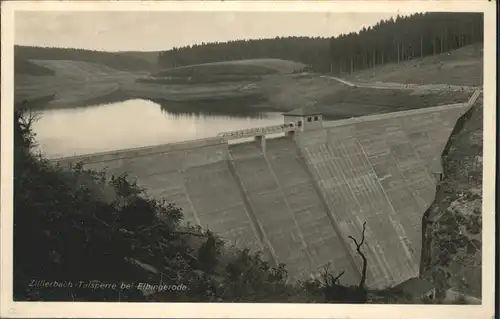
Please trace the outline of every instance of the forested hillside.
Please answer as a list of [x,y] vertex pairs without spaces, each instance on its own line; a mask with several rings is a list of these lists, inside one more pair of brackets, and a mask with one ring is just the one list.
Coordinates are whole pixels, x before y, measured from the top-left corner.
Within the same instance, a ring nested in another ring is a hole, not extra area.
[[[67,48],[49,48],[41,47],[17,46],[14,47],[14,54],[17,60],[21,61],[30,59],[45,60],[66,60],[81,61],[102,64],[117,70],[130,71],[144,71],[153,70],[156,65],[149,62],[144,59],[134,56],[131,53],[123,54],[112,52],[105,52],[90,50]],[[16,74],[20,69],[16,69]]]
[[165,68],[169,68],[194,64],[245,59],[268,58],[276,58],[301,62],[318,72],[330,72],[334,73],[351,72],[372,67],[391,62],[395,62],[442,53],[475,43],[483,41],[483,13],[433,13],[420,13],[405,17],[399,16],[395,19],[383,20],[372,27],[364,28],[360,31],[329,38],[291,37],[280,37],[273,39],[239,40],[220,43],[205,43],[193,45],[161,52],[159,56],[159,63]]
[[125,56],[129,56],[146,61],[153,65],[157,65],[158,63],[158,56],[159,52],[157,51],[120,51],[115,53]]

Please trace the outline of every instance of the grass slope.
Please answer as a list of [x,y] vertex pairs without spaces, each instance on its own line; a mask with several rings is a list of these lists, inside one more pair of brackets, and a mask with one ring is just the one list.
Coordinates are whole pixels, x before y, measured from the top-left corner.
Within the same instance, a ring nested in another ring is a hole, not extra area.
[[345,87],[332,94],[326,96],[320,104],[315,107],[324,114],[326,118],[335,119],[385,113],[430,107],[449,104],[466,102],[471,94],[470,92],[452,92],[446,91],[423,94],[416,94],[412,91],[387,89],[380,89],[357,87]]
[[49,68],[39,65],[28,60],[16,57],[14,61],[14,66],[15,74],[18,75],[44,76],[55,76],[55,71]]
[[399,63],[392,63],[376,67],[372,69],[368,69],[355,72],[350,76],[344,76],[348,79],[355,81],[374,81],[393,82],[409,84],[449,84],[458,85],[477,86],[482,83],[483,62],[482,43],[468,46],[452,51],[438,55],[425,57]]
[[36,99],[43,96],[54,95],[55,99],[50,104],[57,107],[62,106],[66,107],[81,106],[89,101],[98,99],[104,96],[108,96],[118,90],[129,82],[133,83],[138,78],[144,75],[144,73],[122,71],[114,69],[102,64],[81,61],[61,60],[31,60],[30,63],[42,68],[51,70],[56,75],[50,76],[37,76],[22,74],[15,75],[15,101],[18,103],[25,99],[29,100]]
[[152,70],[157,66],[145,60],[131,55],[109,52],[103,52],[79,49],[61,48],[45,48],[39,47],[17,46],[14,47],[14,53],[15,57],[27,60],[66,60],[90,62],[100,64],[102,64],[114,69],[126,71],[150,71]]
[[442,156],[445,178],[437,187],[436,198],[424,216],[424,237],[421,274],[432,279],[438,286],[444,289],[450,288],[481,299],[481,278],[482,188],[483,104],[481,96],[474,106],[458,121]]
[[241,60],[222,62],[201,64],[186,66],[163,70],[152,74],[153,77],[172,76],[210,75],[263,75],[280,73],[281,74],[294,72],[296,70],[302,69],[305,65],[297,62],[277,59],[250,59],[248,60]]

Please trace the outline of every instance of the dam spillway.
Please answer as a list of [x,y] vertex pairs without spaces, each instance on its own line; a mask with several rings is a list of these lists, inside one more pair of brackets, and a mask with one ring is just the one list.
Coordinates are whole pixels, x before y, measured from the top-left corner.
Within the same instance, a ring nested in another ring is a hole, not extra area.
[[471,105],[466,103],[325,122],[283,137],[233,144],[221,137],[53,160],[64,166],[82,161],[84,168],[100,170],[106,167],[108,174],[128,173],[152,197],[173,202],[182,208],[187,221],[206,227],[238,247],[264,251],[264,257],[273,264],[285,263],[292,278],[307,278],[329,263],[335,273],[346,272],[339,281],[343,284],[357,284],[360,276],[361,260],[348,236],[360,237],[363,224],[366,220],[366,244],[362,247],[368,258],[367,287],[382,288],[395,285],[418,275],[421,249],[421,223],[423,214],[434,198],[436,182],[434,174],[440,172],[440,155],[457,120]]

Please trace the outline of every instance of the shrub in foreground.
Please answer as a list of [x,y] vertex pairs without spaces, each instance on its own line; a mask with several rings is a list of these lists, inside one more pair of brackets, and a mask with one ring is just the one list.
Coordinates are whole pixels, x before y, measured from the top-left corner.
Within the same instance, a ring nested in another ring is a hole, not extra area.
[[[19,111],[15,113],[14,188],[14,299],[20,301],[30,300],[51,301],[145,301],[182,301],[299,302],[366,302],[366,292],[363,285],[352,287],[343,287],[326,271],[322,278],[296,283],[288,283],[285,265],[272,266],[257,253],[231,247],[210,231],[183,222],[183,211],[174,204],[145,197],[142,189],[125,175],[107,177],[105,173],[86,170],[79,165],[68,171],[55,166],[34,151],[35,139],[31,127],[35,118]],[[144,289],[139,283],[183,286],[187,289],[157,292]]]

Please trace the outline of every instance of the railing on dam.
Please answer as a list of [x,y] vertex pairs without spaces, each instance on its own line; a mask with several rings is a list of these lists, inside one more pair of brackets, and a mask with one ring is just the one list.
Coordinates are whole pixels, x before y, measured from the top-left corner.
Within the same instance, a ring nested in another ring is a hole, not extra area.
[[217,137],[221,137],[225,139],[235,139],[251,137],[262,135],[271,134],[291,132],[297,129],[292,123],[290,124],[284,124],[262,127],[254,128],[222,132],[217,134]]

